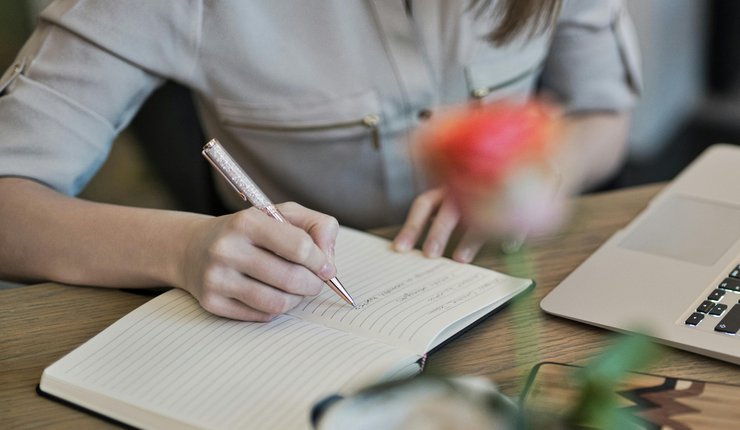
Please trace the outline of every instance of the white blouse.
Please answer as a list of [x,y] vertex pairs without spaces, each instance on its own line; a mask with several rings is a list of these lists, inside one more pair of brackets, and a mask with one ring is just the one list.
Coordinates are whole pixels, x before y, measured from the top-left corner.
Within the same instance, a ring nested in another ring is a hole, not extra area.
[[[497,23],[490,13],[480,13],[466,0],[414,0],[409,12],[403,0],[221,1],[193,0],[57,0],[42,13],[38,27],[0,82],[0,176],[31,177],[69,195],[78,193],[105,160],[115,135],[125,127],[148,95],[168,78],[192,89],[207,136],[218,138],[274,201],[292,200],[337,217],[342,223],[364,228],[400,222],[413,198],[426,187],[421,173],[409,155],[412,129],[443,105],[526,96],[541,90],[555,95],[569,111],[621,111],[633,106],[640,87],[639,63],[634,34],[623,4],[618,0],[566,0],[554,28],[527,38],[527,33],[502,47],[485,40]],[[223,198],[239,207],[232,192],[221,182]],[[175,151],[177,142],[162,142]]]

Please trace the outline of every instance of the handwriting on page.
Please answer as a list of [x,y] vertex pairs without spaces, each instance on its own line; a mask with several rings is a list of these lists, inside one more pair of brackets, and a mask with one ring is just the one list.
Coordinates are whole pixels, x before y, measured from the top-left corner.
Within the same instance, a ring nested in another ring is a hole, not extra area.
[[100,392],[204,426],[226,428],[307,428],[310,407],[318,398],[344,386],[369,368],[380,369],[398,361],[401,353],[386,345],[287,316],[281,316],[269,323],[247,323],[219,318],[205,312],[188,294],[173,290],[179,297],[175,300],[159,300],[159,304],[135,320],[122,320],[114,330],[85,350],[77,363],[65,370],[65,374]]
[[323,324],[346,330],[370,335],[385,340],[392,339],[395,345],[412,344],[420,347],[429,343],[437,333],[451,323],[473,311],[481,304],[490,302],[489,298],[502,297],[502,291],[511,286],[510,277],[482,269],[463,265],[444,259],[427,259],[415,254],[400,254],[390,250],[387,243],[381,240],[368,239],[366,235],[355,237],[356,233],[342,230],[337,249],[337,264],[345,284],[350,289],[357,303],[357,310],[346,306],[328,291],[303,302],[293,314],[307,320],[319,321]]

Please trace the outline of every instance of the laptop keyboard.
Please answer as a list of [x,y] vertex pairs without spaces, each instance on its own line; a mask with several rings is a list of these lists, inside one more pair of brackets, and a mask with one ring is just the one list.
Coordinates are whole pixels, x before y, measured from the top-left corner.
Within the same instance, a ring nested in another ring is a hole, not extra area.
[[716,324],[713,331],[732,335],[736,335],[740,330],[740,263],[726,277],[706,298],[702,297],[700,302],[692,314],[685,320],[685,324],[691,326],[697,326],[709,324]]

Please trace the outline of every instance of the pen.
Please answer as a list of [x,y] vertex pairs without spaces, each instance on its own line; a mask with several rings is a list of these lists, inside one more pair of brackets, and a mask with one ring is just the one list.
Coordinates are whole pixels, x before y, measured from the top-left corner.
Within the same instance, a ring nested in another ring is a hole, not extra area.
[[[237,192],[243,200],[248,201],[254,206],[263,212],[278,221],[284,223],[288,222],[275,206],[228,153],[216,139],[212,139],[202,148],[202,154],[206,158]],[[355,307],[355,302],[336,276],[330,280],[325,281],[327,285],[349,304]]]

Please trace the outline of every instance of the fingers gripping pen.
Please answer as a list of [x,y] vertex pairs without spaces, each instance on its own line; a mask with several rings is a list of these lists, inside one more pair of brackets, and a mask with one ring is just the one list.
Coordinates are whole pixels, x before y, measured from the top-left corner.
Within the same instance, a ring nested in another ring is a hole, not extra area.
[[[204,156],[239,194],[243,200],[247,201],[260,210],[278,221],[284,223],[288,222],[275,206],[228,153],[216,139],[212,139],[203,148],[202,153]],[[348,303],[354,307],[355,303],[350,295],[338,279],[335,277],[330,280],[326,281],[327,285]]]

